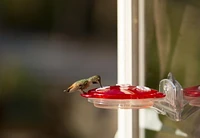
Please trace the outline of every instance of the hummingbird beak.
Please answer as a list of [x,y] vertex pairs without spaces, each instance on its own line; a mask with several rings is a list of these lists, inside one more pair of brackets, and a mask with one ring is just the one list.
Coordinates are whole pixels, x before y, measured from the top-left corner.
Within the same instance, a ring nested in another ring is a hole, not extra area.
[[101,80],[100,82],[99,80],[99,84],[102,89],[102,87]]

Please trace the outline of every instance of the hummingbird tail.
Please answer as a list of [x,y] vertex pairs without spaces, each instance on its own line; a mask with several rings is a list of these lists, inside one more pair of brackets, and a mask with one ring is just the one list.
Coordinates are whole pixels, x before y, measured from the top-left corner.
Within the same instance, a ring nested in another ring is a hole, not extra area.
[[67,90],[64,91],[70,92],[70,91],[73,87],[74,86],[70,86]]
[[63,90],[63,92],[68,92],[69,93],[71,89],[71,87],[70,87],[67,89]]

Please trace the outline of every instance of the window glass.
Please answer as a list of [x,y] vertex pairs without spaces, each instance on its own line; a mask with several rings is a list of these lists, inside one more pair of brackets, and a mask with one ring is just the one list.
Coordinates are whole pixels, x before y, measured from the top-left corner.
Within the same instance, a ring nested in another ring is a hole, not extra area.
[[[150,87],[158,89],[159,81],[164,78],[166,78],[168,73],[172,72],[176,79],[179,81],[183,88],[198,85],[200,84],[200,61],[199,63],[200,43],[200,1],[196,0],[154,0],[146,0],[146,16],[146,73],[146,85]],[[199,126],[200,122],[199,115],[199,110],[187,119],[179,122],[173,121],[166,117],[162,115],[158,115],[147,110],[150,116],[154,116],[156,117],[152,120],[147,121],[146,138],[167,138],[171,137],[175,138],[186,137],[196,138],[200,136]],[[148,125],[148,123],[150,124],[154,122],[152,126]]]

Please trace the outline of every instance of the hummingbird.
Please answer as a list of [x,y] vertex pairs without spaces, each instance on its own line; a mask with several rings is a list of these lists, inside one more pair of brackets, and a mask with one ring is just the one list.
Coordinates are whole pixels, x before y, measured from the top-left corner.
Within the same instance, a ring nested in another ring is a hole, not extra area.
[[84,79],[74,82],[70,87],[69,86],[67,90],[64,90],[64,92],[73,93],[71,92],[80,91],[82,93],[87,93],[83,91],[85,90],[83,89],[86,89],[93,84],[99,84],[101,88],[102,86],[101,81],[101,77],[98,75],[94,75],[96,76],[89,77],[88,79]]

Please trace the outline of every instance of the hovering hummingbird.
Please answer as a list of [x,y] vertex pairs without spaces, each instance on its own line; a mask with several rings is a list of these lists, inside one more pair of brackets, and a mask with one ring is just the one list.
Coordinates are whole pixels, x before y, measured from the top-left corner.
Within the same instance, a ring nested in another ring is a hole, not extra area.
[[77,91],[79,91],[83,93],[85,93],[84,90],[85,89],[86,89],[93,84],[99,84],[101,88],[102,86],[101,81],[101,77],[98,75],[94,75],[96,76],[93,76],[87,79],[83,79],[75,82],[69,87],[67,88],[69,89],[63,91],[65,92],[67,91],[69,93]]

